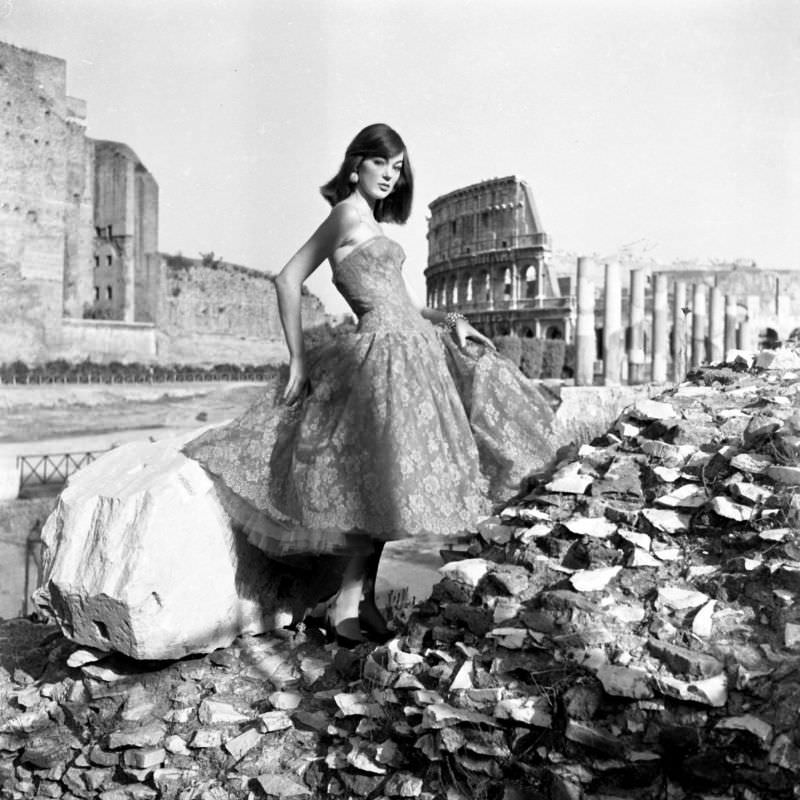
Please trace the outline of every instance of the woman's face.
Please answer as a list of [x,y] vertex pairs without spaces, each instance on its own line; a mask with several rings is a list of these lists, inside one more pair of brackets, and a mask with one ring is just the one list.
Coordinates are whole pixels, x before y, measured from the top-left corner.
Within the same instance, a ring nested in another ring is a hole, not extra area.
[[364,196],[375,201],[382,200],[386,198],[394,188],[401,174],[404,155],[400,153],[390,158],[385,158],[381,156],[371,156],[364,158],[358,168],[358,188]]

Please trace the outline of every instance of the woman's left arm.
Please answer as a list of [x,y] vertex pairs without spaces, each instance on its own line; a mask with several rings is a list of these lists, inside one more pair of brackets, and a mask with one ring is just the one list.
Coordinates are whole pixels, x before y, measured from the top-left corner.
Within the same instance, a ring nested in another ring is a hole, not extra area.
[[463,314],[441,311],[423,306],[413,292],[408,288],[409,294],[423,318],[434,324],[443,324],[450,329],[457,341],[460,348],[464,348],[468,339],[472,339],[496,350],[494,343],[471,325]]

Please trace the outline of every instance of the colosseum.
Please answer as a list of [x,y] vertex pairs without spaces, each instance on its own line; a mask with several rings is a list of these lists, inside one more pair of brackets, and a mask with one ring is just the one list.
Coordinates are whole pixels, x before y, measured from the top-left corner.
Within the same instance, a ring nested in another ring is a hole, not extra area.
[[[222,362],[263,363],[284,359],[285,351],[278,318],[274,283],[270,275],[213,258],[189,259],[158,252],[159,192],[157,182],[131,147],[119,142],[96,140],[86,136],[86,103],[66,94],[66,64],[64,60],[0,42],[0,256],[0,363],[20,359],[33,363],[59,358],[201,364]],[[327,320],[319,299],[306,293],[303,298],[303,320],[307,328]]]
[[[529,184],[514,175],[482,181],[445,194],[431,201],[428,237],[428,265],[425,271],[428,306],[448,311],[461,311],[480,330],[491,337],[500,335],[575,340],[575,288],[577,256],[552,251],[550,238],[543,228]],[[652,315],[652,278],[655,273],[666,273],[670,285],[678,281],[718,288],[722,293],[736,298],[739,319],[751,321],[764,342],[800,335],[800,271],[790,269],[762,270],[750,261],[708,262],[687,261],[664,264],[620,255],[625,270],[644,269],[646,284],[646,314]],[[603,310],[603,259],[596,260],[592,277],[596,291],[595,322],[598,349],[602,340]],[[622,300],[624,319],[628,312],[628,286],[623,281]]]
[[428,241],[428,265],[425,271],[428,305],[434,308],[462,311],[478,329],[491,336],[513,334],[520,336],[543,338],[571,338],[571,300],[550,270],[551,240],[544,230],[529,185],[514,175],[480,182],[436,198],[430,205]]

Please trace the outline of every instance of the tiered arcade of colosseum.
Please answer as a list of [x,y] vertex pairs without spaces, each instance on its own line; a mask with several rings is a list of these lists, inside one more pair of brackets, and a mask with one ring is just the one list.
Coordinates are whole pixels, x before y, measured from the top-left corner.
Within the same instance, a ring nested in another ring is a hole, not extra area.
[[428,266],[425,272],[427,288],[427,304],[433,308],[464,313],[476,327],[491,336],[513,334],[525,337],[550,338],[571,338],[571,298],[562,294],[562,287],[549,268],[550,239],[543,229],[529,185],[514,175],[480,182],[436,198],[430,205]]

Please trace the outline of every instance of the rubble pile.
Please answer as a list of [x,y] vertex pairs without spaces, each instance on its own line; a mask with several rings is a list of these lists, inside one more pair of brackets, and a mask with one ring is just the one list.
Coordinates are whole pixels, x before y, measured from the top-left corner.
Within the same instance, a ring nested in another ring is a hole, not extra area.
[[85,649],[39,627],[36,641],[0,672],[0,798],[203,798],[359,798],[617,800],[755,800],[800,798],[800,428],[800,375],[785,368],[749,371],[736,364],[702,370],[655,400],[638,399],[602,438],[567,453],[547,475],[537,476],[499,516],[486,520],[466,550],[450,551],[431,598],[415,607],[396,638],[381,647],[363,645],[351,652],[328,644],[311,628],[240,637],[225,649],[172,662],[142,662]]

